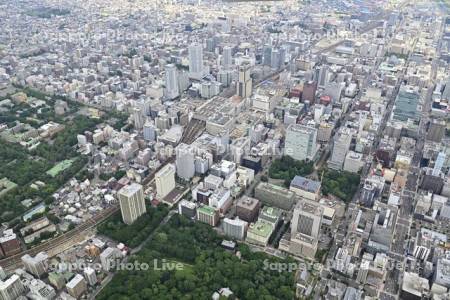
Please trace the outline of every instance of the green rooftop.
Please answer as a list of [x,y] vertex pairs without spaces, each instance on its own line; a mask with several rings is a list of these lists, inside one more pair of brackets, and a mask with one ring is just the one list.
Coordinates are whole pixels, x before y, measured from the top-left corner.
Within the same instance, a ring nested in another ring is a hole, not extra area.
[[200,207],[199,206],[198,211],[209,215],[214,215],[215,213],[215,209],[209,206],[205,206],[207,205]]
[[281,215],[282,213],[281,209],[274,207],[266,206],[262,209],[261,214],[262,214],[270,218],[278,219]]
[[266,237],[270,236],[273,230],[273,225],[269,223],[264,221],[258,220],[257,222],[250,225],[248,231],[248,232],[252,232],[251,233],[259,236]]
[[53,167],[45,173],[53,177],[57,176],[58,174],[71,166],[74,161],[74,159],[67,159],[69,160],[64,160],[60,162]]

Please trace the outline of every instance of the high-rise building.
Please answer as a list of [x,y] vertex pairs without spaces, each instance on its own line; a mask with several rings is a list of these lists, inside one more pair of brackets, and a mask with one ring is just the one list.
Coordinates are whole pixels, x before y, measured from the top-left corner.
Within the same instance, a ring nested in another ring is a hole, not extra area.
[[334,126],[332,123],[323,121],[323,122],[320,123],[319,126],[317,134],[317,141],[320,143],[324,143],[329,142],[330,138],[331,140],[331,135],[333,131]]
[[281,65],[281,54],[279,49],[273,49],[271,53],[271,68],[274,69],[279,69]]
[[144,140],[149,141],[155,141],[156,137],[156,129],[154,124],[149,120],[147,120],[144,125],[143,130],[143,132]]
[[446,158],[446,154],[443,152],[439,152],[435,161],[432,173],[433,176],[439,176],[444,165]]
[[86,267],[83,272],[86,279],[89,284],[89,285],[93,286],[97,284],[97,278],[96,273],[94,269],[89,267]]
[[370,266],[370,261],[365,259],[363,259],[360,265],[360,268],[357,275],[357,282],[361,284],[365,284],[367,279],[368,273]]
[[228,46],[226,46],[223,48],[222,57],[222,64],[223,68],[227,70],[231,69],[232,65],[232,48]]
[[25,290],[25,288],[22,283],[19,276],[15,274],[13,274],[10,278],[5,281],[0,281],[0,299],[5,300],[15,300],[19,298],[20,296],[24,294]]
[[251,96],[252,92],[252,79],[250,76],[250,65],[248,64],[244,64],[239,67],[239,73],[237,85],[237,95],[241,97],[242,98],[247,98]]
[[54,288],[44,282],[44,281],[28,277],[27,274],[23,274],[24,278],[25,278],[24,282],[28,292],[27,293],[27,297],[30,299],[37,299],[48,300],[55,299],[56,297],[56,292]]
[[322,224],[323,209],[319,203],[314,202],[304,199],[298,202],[294,210],[292,222],[291,234],[300,233],[307,236],[312,237],[317,239],[319,237],[321,222]]
[[2,267],[0,265],[0,280],[2,280],[6,279],[7,275],[6,277],[6,273]]
[[439,284],[446,287],[450,287],[450,260],[444,257],[440,257],[437,261],[435,276],[435,283]]
[[341,130],[338,134],[334,141],[333,146],[331,157],[328,163],[328,166],[333,169],[342,170],[346,155],[350,148],[352,137],[351,131],[345,130]]
[[212,226],[216,226],[219,220],[219,211],[213,208],[214,207],[206,206],[207,205],[199,207],[196,211],[197,213],[197,220],[201,222],[206,223]]
[[358,173],[360,171],[364,164],[363,158],[363,154],[352,151],[349,151],[346,156],[343,168],[345,172],[346,171],[354,173]]
[[265,46],[263,49],[263,64],[267,66],[271,66],[272,48],[271,46]]
[[40,277],[46,273],[48,264],[47,263],[48,259],[48,255],[44,252],[40,252],[34,257],[32,257],[28,254],[25,255],[21,257],[22,262],[26,270],[31,274],[37,276],[35,277]]
[[178,176],[183,179],[188,180],[192,178],[195,174],[195,157],[194,148],[187,144],[181,143],[176,148],[176,171]]
[[302,102],[309,102],[310,104],[314,104],[315,102],[315,96],[317,88],[317,84],[313,81],[309,81],[304,83],[303,88],[302,94],[301,98]]
[[137,107],[134,108],[133,116],[134,120],[134,124],[135,128],[140,129],[142,129],[145,121],[145,118],[142,112],[141,108]]
[[173,64],[167,64],[165,68],[166,94],[168,99],[173,99],[179,96],[178,72],[177,67]]
[[294,210],[294,214],[292,218],[291,233],[291,239],[289,243],[289,252],[297,256],[313,259],[317,251],[320,231],[320,227],[322,223],[323,209],[319,203],[310,201],[302,198],[297,204]]
[[189,59],[189,72],[191,77],[195,79],[201,79],[203,76],[203,49],[201,44],[193,43],[195,44],[190,45],[188,49]]
[[142,185],[136,183],[132,183],[131,185],[124,186],[118,193],[118,197],[119,199],[122,216],[124,223],[129,225],[133,223],[137,218],[146,212],[145,200]]
[[410,86],[402,87],[399,91],[395,100],[392,118],[397,121],[406,122],[410,120],[417,123],[420,118],[420,111],[417,109],[419,104],[420,96],[418,90]]
[[330,82],[326,84],[325,87],[324,95],[331,97],[333,103],[340,102],[342,91],[344,90],[345,84],[346,83]]
[[85,293],[87,289],[87,285],[85,280],[83,276],[79,274],[76,274],[75,277],[70,280],[66,285],[67,290],[70,296],[71,296],[78,299],[79,298]]
[[305,159],[313,160],[316,155],[317,151],[316,136],[317,138],[317,129],[311,127],[298,124],[291,124],[287,129],[286,135],[285,150],[285,154],[288,155],[297,160],[307,160]]
[[261,201],[265,205],[271,206],[283,209],[289,211],[292,207],[294,203],[295,199],[295,193],[283,187],[266,182],[260,182],[255,189],[255,198]]
[[155,174],[155,178],[156,188],[158,198],[162,199],[163,198],[167,196],[175,187],[175,166],[172,164],[168,164],[165,166]]
[[178,205],[178,213],[187,217],[187,218],[194,219],[196,218],[196,211],[197,207],[195,203],[184,199],[180,201]]
[[48,279],[50,283],[55,289],[59,290],[63,289],[66,283],[66,281],[64,275],[60,273],[56,272],[50,272],[48,276]]
[[372,207],[374,203],[374,201],[376,194],[376,188],[374,184],[371,181],[367,180],[366,180],[361,191],[361,195],[360,200],[361,204],[362,204],[367,207]]
[[13,231],[12,229],[8,229],[3,231],[3,235],[1,236],[0,237],[0,257],[14,255],[20,253],[21,249],[21,244],[17,236]]
[[223,227],[224,233],[228,236],[238,240],[243,240],[245,237],[245,232],[248,225],[248,223],[238,218],[234,219],[225,218],[223,221]]
[[115,266],[116,262],[116,260],[120,257],[121,253],[120,252],[117,248],[109,247],[108,246],[100,255],[100,260],[102,267],[105,271],[109,271],[110,270]]
[[225,70],[221,69],[217,74],[217,81],[221,83],[223,87],[229,87],[232,81],[233,73],[233,71],[231,70]]
[[[400,295],[399,299],[412,300],[420,300],[428,297],[430,293],[430,288],[429,279],[427,278],[420,277],[420,275],[414,272],[404,272],[403,279],[401,285]],[[439,285],[440,283],[435,282]],[[434,282],[433,284],[434,287]]]
[[329,80],[330,73],[329,66],[327,65],[325,65],[320,68],[318,76],[318,86],[324,89]]
[[241,164],[242,160],[243,157],[247,155],[250,151],[250,147],[251,143],[250,139],[247,137],[243,137],[241,138],[235,139],[233,140],[231,145],[230,146],[230,150],[233,161],[237,164]]
[[442,140],[445,134],[446,127],[446,123],[444,120],[440,119],[432,118],[429,127],[427,134],[427,138],[428,140],[440,143]]
[[241,219],[248,222],[253,222],[257,219],[259,211],[261,205],[259,200],[247,196],[243,196],[240,200],[239,198],[237,205],[236,203],[236,215]]
[[266,134],[268,133],[269,129],[267,128],[262,124],[257,124],[251,127],[250,128],[249,133],[250,139],[253,144],[257,144],[262,141],[265,140]]

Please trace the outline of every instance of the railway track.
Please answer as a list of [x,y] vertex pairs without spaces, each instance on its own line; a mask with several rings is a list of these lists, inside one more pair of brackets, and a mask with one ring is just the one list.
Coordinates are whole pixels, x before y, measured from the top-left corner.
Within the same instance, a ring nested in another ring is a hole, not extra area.
[[45,242],[37,246],[30,249],[25,250],[19,253],[1,260],[0,261],[0,266],[6,270],[12,270],[16,268],[22,264],[21,259],[22,256],[28,254],[34,256],[40,252],[48,252],[53,249],[64,245],[73,241],[74,245],[77,243],[78,238],[82,237],[86,232],[99,224],[118,211],[120,206],[116,205],[106,209],[99,214],[70,231]]

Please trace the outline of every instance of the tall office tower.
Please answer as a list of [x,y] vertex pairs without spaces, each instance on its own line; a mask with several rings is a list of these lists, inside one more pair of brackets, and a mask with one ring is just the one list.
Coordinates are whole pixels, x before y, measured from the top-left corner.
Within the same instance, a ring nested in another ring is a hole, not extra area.
[[119,190],[118,195],[122,216],[124,223],[129,225],[133,223],[139,216],[143,215],[146,211],[145,201],[144,196],[143,189],[142,185],[135,183],[131,183],[133,184],[125,186]]
[[318,86],[322,88],[326,88],[325,87],[329,80],[329,74],[330,74],[329,70],[329,66],[325,65],[320,68],[318,78]]
[[341,96],[343,92],[345,85],[345,83],[332,82],[328,82],[325,86],[325,89],[324,94],[331,97],[332,101],[332,103],[340,102]]
[[312,81],[307,81],[309,82],[305,82],[303,86],[303,90],[301,99],[303,103],[305,102],[309,102],[310,104],[314,104],[315,102],[315,96],[317,88],[317,86],[316,82]]
[[371,181],[367,180],[366,180],[361,191],[360,202],[363,205],[367,207],[372,207],[374,203],[374,201],[376,194],[376,187]]
[[445,87],[442,93],[442,98],[445,99],[450,99],[450,81],[448,81],[445,83]]
[[233,161],[238,164],[241,164],[243,157],[247,155],[250,151],[251,143],[250,139],[246,137],[242,137],[242,138],[235,139],[233,140],[231,145],[230,146],[230,150]]
[[119,261],[116,261],[121,257],[121,253],[119,249],[115,247],[108,247],[99,256],[102,268],[106,271],[109,272],[112,268],[118,266],[115,264]]
[[26,270],[31,274],[37,277],[40,277],[46,273],[48,264],[47,263],[48,259],[48,255],[44,252],[40,252],[34,257],[32,257],[28,254],[25,255],[21,257],[22,262]]
[[428,140],[440,143],[445,135],[446,123],[444,120],[440,119],[432,118],[430,124],[427,135]]
[[238,219],[240,218],[233,219],[225,218],[223,221],[223,228],[224,232],[226,235],[235,239],[242,240],[245,238],[245,232],[248,225],[249,224],[245,221]]
[[263,64],[267,66],[271,66],[272,48],[271,46],[265,46],[263,49]]
[[292,236],[295,233],[300,233],[310,237],[317,238],[319,237],[321,222],[322,224],[323,208],[318,203],[314,202],[304,199],[298,202],[294,210],[291,230]]
[[98,281],[97,278],[96,273],[94,269],[89,267],[86,267],[83,272],[86,279],[89,284],[89,285],[94,286],[96,285]]
[[244,64],[239,67],[239,76],[237,84],[237,95],[241,97],[242,98],[247,98],[251,96],[252,92],[252,79],[250,76],[250,65],[248,64]]
[[282,48],[279,49],[280,55],[280,67],[283,67],[285,65],[286,57],[286,49],[282,47]]
[[20,296],[24,294],[25,290],[25,288],[22,283],[19,276],[15,274],[13,274],[10,278],[5,281],[0,281],[0,299],[5,300],[15,300],[19,298]]
[[228,46],[226,46],[223,48],[222,57],[222,64],[223,68],[227,70],[231,69],[232,65],[232,48]]
[[71,296],[77,299],[81,297],[81,295],[85,293],[87,289],[87,286],[86,281],[82,275],[78,274],[76,274],[66,285],[67,290],[70,296]]
[[168,164],[165,166],[155,174],[155,178],[156,188],[158,198],[162,199],[163,198],[169,194],[175,187],[175,166],[172,164]]
[[145,123],[143,127],[143,132],[144,140],[149,141],[155,141],[156,137],[156,129],[154,124],[148,119]]
[[418,123],[421,117],[421,111],[417,109],[419,104],[420,98],[420,94],[418,88],[410,86],[402,86],[397,95],[394,105],[392,113],[392,119],[397,121],[404,122],[410,121]]
[[317,129],[310,127],[298,124],[291,124],[287,129],[285,145],[285,154],[288,155],[297,160],[307,160],[305,159],[313,160],[317,152],[317,146],[316,142],[317,134]]
[[252,143],[257,144],[265,139],[265,135],[267,134],[268,130],[263,124],[257,124],[251,127],[250,126],[249,133],[250,139]]
[[178,72],[177,67],[173,64],[167,64],[165,68],[166,93],[168,99],[173,99],[179,96]]
[[352,135],[350,131],[346,130],[341,130],[335,140],[333,146],[332,154],[328,164],[330,168],[338,170],[342,170],[346,155],[350,148],[351,141],[352,139]]
[[143,114],[141,109],[135,106],[133,114],[135,128],[140,129],[142,129],[145,121],[145,118]]
[[188,49],[189,59],[189,72],[191,77],[195,79],[201,79],[203,76],[203,49],[201,44],[199,44],[195,43],[195,44],[190,45]]
[[279,69],[281,65],[281,54],[279,50],[280,49],[273,49],[271,55],[271,68],[274,69]]
[[440,173],[444,165],[446,157],[446,154],[443,152],[439,152],[439,153],[436,159],[432,173],[433,176],[439,176]]
[[183,179],[188,180],[194,176],[195,172],[195,153],[194,148],[187,144],[181,143],[176,148],[176,171],[178,176]]

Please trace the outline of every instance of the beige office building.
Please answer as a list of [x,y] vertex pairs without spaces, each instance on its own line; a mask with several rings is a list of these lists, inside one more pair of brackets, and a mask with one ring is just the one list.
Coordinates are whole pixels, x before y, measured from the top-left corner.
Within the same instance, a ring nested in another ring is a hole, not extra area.
[[130,184],[132,185],[125,186],[118,192],[118,196],[123,220],[127,225],[131,224],[139,217],[146,212],[145,200],[142,185],[135,183]]
[[156,186],[157,196],[160,200],[165,197],[174,189],[175,189],[175,176],[176,170],[174,165],[172,164],[168,164],[155,174],[155,180]]

